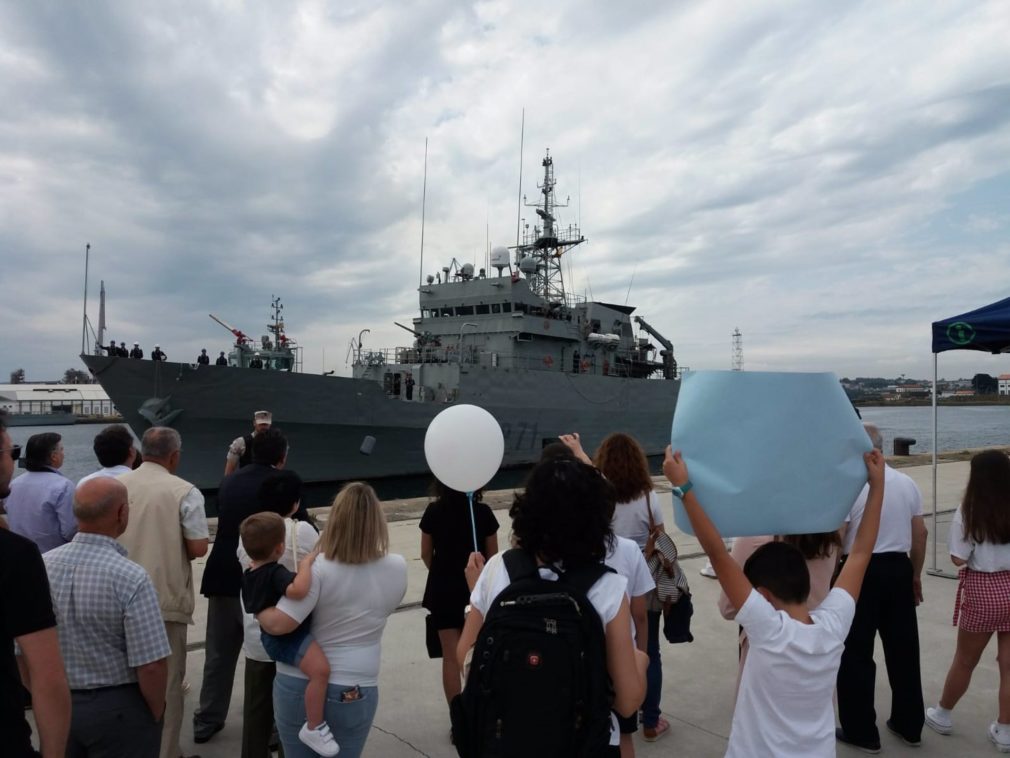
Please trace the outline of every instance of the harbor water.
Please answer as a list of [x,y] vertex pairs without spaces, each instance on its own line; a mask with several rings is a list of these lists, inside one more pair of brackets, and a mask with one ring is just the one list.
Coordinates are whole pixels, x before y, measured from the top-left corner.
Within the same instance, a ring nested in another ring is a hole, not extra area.
[[[941,406],[938,410],[939,451],[950,451],[1010,444],[1010,406]],[[911,437],[917,441],[910,452],[925,453],[931,451],[932,429],[932,407],[878,407],[859,408],[863,419],[879,426],[885,439],[885,452],[890,453],[894,437]],[[56,432],[62,435],[65,452],[64,474],[75,481],[98,467],[92,448],[93,437],[104,427],[97,425],[81,425],[10,428],[9,433],[15,444],[24,445],[31,435],[46,432]],[[227,446],[231,440],[222,438],[220,454],[221,467],[223,471]],[[24,470],[18,468],[16,475]]]

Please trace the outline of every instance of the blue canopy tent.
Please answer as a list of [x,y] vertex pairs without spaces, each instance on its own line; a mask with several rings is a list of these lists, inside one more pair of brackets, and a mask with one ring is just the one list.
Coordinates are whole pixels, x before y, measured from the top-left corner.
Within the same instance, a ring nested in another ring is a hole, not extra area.
[[1010,297],[969,312],[938,321],[932,323],[932,351],[934,355],[934,371],[932,395],[933,444],[932,458],[933,508],[933,565],[928,573],[956,578],[938,569],[937,556],[937,393],[937,354],[949,350],[977,350],[996,354],[1010,351]]

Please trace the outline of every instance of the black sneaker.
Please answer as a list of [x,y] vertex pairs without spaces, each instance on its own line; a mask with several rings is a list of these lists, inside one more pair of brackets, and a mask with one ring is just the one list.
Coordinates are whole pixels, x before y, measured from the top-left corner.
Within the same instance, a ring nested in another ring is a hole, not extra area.
[[224,724],[208,725],[201,724],[198,728],[195,724],[194,727],[194,742],[198,744],[203,744],[207,742],[217,733],[223,729]]
[[835,732],[836,740],[844,744],[849,745],[869,754],[877,754],[881,752],[881,746],[879,742],[869,743],[858,742],[846,736],[841,728],[836,728]]
[[895,728],[891,720],[887,720],[886,725],[888,730],[905,744],[912,747],[918,747],[922,745],[921,737],[914,739],[909,738],[904,735]]

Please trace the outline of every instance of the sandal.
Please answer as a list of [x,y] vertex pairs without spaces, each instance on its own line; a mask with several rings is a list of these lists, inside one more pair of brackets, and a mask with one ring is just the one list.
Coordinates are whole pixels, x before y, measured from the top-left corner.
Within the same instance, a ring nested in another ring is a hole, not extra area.
[[655,726],[651,727],[647,726],[643,726],[643,739],[647,742],[655,742],[667,733],[670,728],[670,724],[660,716]]

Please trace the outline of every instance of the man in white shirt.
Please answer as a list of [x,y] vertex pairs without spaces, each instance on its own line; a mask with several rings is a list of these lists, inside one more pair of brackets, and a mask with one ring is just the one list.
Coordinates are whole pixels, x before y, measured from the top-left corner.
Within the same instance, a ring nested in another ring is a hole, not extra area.
[[105,428],[95,436],[93,444],[94,452],[102,468],[81,478],[78,482],[78,486],[92,479],[100,477],[117,477],[132,470],[136,458],[138,453],[134,444],[134,439],[126,426],[117,424]]
[[[870,752],[879,752],[880,742],[874,706],[875,668],[873,657],[875,636],[880,634],[892,695],[890,714],[886,727],[908,745],[920,745],[924,718],[916,608],[922,599],[921,576],[925,553],[927,531],[922,515],[921,493],[910,477],[886,465],[885,470],[885,489],[880,528],[842,658],[837,681],[838,708],[841,727],[836,734],[838,740]],[[865,507],[867,492],[865,488],[851,509],[843,539],[843,556],[848,556]],[[883,443],[879,430],[873,424],[863,424],[874,448],[882,451]]]

